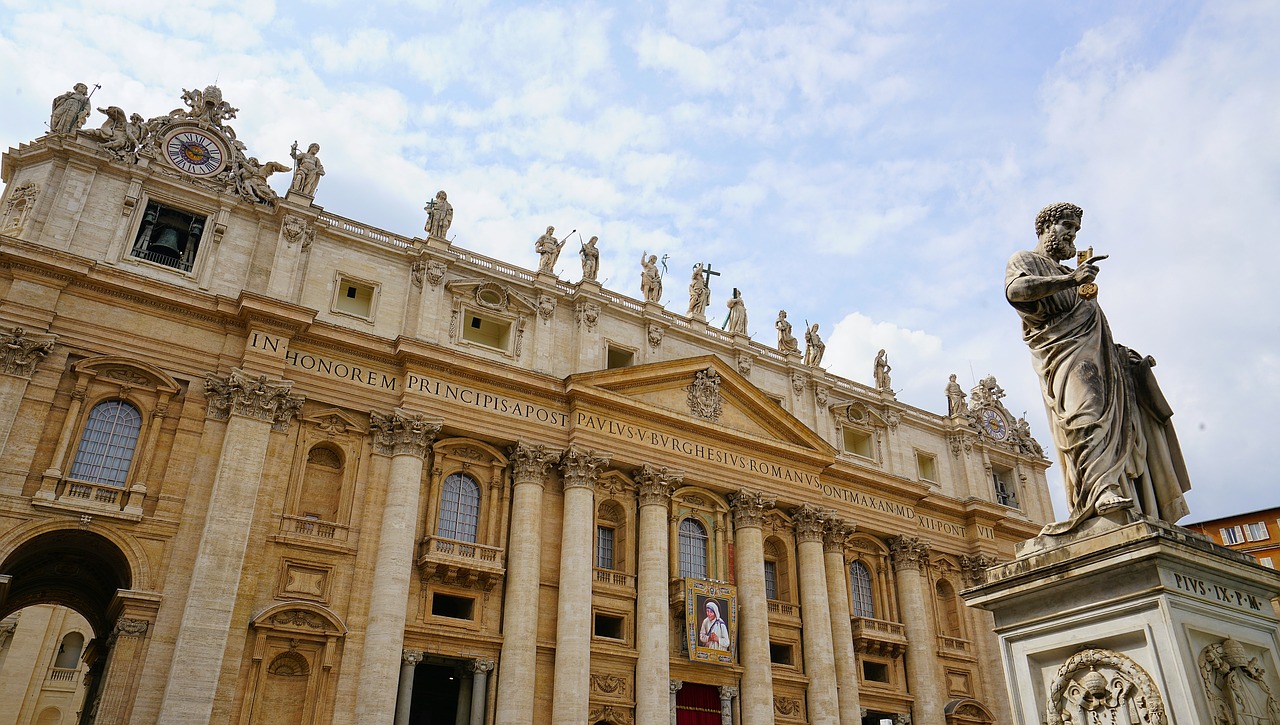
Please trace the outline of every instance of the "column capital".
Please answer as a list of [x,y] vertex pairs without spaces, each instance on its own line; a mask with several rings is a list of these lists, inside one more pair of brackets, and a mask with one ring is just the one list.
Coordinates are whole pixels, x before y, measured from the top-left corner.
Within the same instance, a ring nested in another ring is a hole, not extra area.
[[974,555],[961,555],[958,559],[963,581],[966,587],[977,586],[986,582],[986,570],[998,563],[998,559],[988,554],[979,553]]
[[36,364],[51,352],[58,336],[49,334],[29,334],[21,327],[15,327],[11,331],[0,332],[0,373],[7,375],[29,379],[34,371]]
[[735,529],[752,528],[762,528],[764,513],[768,510],[773,508],[776,502],[776,497],[768,494],[748,489],[742,489],[730,494],[728,498],[732,512]]
[[559,456],[559,452],[542,444],[534,444],[521,440],[508,449],[508,457],[512,465],[514,483],[534,483],[540,486],[544,484],[549,468]]
[[682,687],[684,683],[680,680],[675,680],[673,679],[669,681],[669,692],[673,694],[677,693]]
[[843,553],[847,547],[848,539],[856,530],[856,524],[830,515],[826,520],[823,530],[824,551],[830,553]]
[[811,504],[802,504],[791,511],[798,542],[804,542],[813,541],[822,542],[828,514],[827,510]]
[[370,412],[370,432],[372,436],[375,453],[386,455],[410,455],[423,458],[442,426],[441,421],[429,419],[425,415],[400,408],[396,408],[392,413],[386,414],[375,411]]
[[474,673],[488,673],[494,670],[497,661],[490,659],[476,659],[467,664],[467,668]]
[[730,700],[738,696],[739,692],[738,687],[734,686],[722,686],[718,687],[720,699],[723,701]]
[[645,463],[634,476],[639,489],[640,506],[653,505],[668,506],[675,487],[683,482],[683,472],[669,470],[667,467],[660,467]]
[[923,572],[927,567],[929,560],[930,543],[918,537],[900,535],[889,538],[888,543],[893,563],[896,569],[914,569]]
[[402,665],[416,665],[423,661],[424,655],[422,651],[406,649],[402,650]]
[[286,380],[271,380],[265,375],[253,377],[238,368],[234,368],[227,377],[211,373],[206,374],[205,393],[208,400],[206,412],[207,417],[217,420],[227,420],[232,414],[272,423],[273,431],[284,432],[288,430],[290,420],[300,411],[305,398],[289,394],[294,382]]
[[560,467],[562,473],[563,487],[567,490],[571,488],[585,488],[593,491],[596,480],[601,469],[608,465],[610,457],[604,454],[598,454],[594,451],[584,448],[572,443],[561,456]]
[[113,628],[106,641],[107,648],[113,646],[120,637],[144,637],[150,629],[150,622],[142,619],[126,618],[123,617],[118,619]]

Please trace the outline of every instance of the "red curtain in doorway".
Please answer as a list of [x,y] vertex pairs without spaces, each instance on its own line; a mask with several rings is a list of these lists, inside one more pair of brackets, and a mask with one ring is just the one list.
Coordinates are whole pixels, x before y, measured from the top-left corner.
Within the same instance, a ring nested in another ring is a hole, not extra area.
[[718,687],[685,682],[682,687],[677,693],[677,725],[721,725],[721,713]]

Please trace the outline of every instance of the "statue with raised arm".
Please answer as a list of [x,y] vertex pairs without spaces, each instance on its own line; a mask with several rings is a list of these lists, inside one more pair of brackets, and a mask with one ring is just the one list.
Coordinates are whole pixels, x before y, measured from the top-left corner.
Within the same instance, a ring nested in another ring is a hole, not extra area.
[[797,340],[792,333],[792,325],[787,319],[787,314],[785,310],[780,310],[775,323],[775,327],[777,331],[777,346],[779,351],[785,355],[799,354],[799,349]]
[[599,266],[599,251],[597,247],[598,237],[593,235],[587,242],[581,245],[580,251],[580,255],[582,266],[582,281],[597,281]]
[[451,224],[453,215],[453,209],[451,203],[447,199],[446,191],[439,190],[433,200],[429,200],[424,210],[428,212],[428,219],[424,229],[430,238],[445,239]]
[[642,266],[641,291],[646,302],[660,303],[662,295],[662,276],[658,266],[658,259],[656,255],[648,255],[647,252],[642,252],[641,261]]
[[90,105],[88,87],[83,83],[76,83],[72,90],[60,95],[53,100],[50,123],[50,133],[61,134],[73,133],[84,125],[90,114]]
[[539,273],[554,274],[554,268],[565,241],[558,241],[554,236],[554,226],[548,226],[545,233],[535,242],[535,251],[540,255],[539,268]]
[[726,322],[726,328],[727,332],[733,335],[747,335],[747,314],[744,301],[738,289],[734,288],[732,297],[726,302],[729,312]]
[[1070,508],[1069,519],[1046,526],[1042,534],[1065,534],[1089,518],[1132,507],[1141,514],[1173,523],[1189,513],[1183,495],[1191,487],[1171,421],[1172,413],[1151,372],[1156,361],[1115,343],[1094,291],[1083,289],[1097,277],[1099,256],[1081,259],[1074,270],[1060,263],[1077,256],[1074,242],[1082,220],[1083,210],[1074,204],[1057,203],[1040,210],[1034,223],[1039,242],[1035,250],[1016,252],[1008,262],[1005,281],[1007,299],[1021,317],[1023,340],[1028,344],[1041,385],[1052,435],[1061,459]]
[[819,334],[819,323],[814,323],[805,331],[805,336],[806,346],[804,363],[809,366],[816,367],[820,367],[825,351],[825,344]]
[[291,148],[291,156],[295,162],[294,173],[289,190],[313,197],[321,177],[325,173],[324,168],[318,157],[320,146],[316,143],[310,144],[306,152],[299,153],[296,141]]
[[890,374],[891,368],[887,361],[887,354],[885,349],[881,349],[876,356],[874,363],[873,375],[876,389],[890,391],[892,390]]
[[710,291],[708,286],[703,263],[698,262],[693,267],[689,288],[689,304],[687,314],[690,318],[705,319],[705,310],[710,300]]

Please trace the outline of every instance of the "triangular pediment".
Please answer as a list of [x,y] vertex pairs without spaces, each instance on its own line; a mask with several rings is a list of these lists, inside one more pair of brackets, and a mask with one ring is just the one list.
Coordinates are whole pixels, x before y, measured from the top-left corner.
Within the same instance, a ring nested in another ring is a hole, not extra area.
[[745,378],[731,365],[715,356],[696,357],[574,375],[567,380],[570,396],[585,402],[593,401],[605,408],[622,411],[632,407],[642,417],[667,416],[684,427],[699,426],[807,449],[819,455],[834,455],[834,449],[820,436]]

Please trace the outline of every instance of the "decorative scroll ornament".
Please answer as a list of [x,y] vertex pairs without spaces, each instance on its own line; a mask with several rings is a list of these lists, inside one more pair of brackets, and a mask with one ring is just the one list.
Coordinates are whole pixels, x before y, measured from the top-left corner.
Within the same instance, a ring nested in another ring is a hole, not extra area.
[[1104,649],[1086,649],[1069,658],[1059,669],[1049,688],[1046,725],[1082,724],[1131,725],[1168,725],[1164,704],[1153,680],[1137,663],[1122,653]]
[[110,647],[121,637],[129,637],[136,638],[145,636],[150,628],[150,623],[145,620],[126,618],[121,618],[116,623],[112,631],[108,637],[107,646]]
[[428,448],[434,440],[442,425],[439,421],[432,420],[421,414],[397,408],[392,414],[387,414],[371,411],[370,431],[373,436],[374,452],[386,455],[411,455],[424,458]]
[[36,364],[50,353],[57,338],[55,335],[30,334],[20,327],[15,327],[9,332],[0,332],[0,373],[18,377],[29,378],[33,374]]
[[838,518],[832,515],[828,514],[823,527],[823,543],[825,552],[843,553],[847,546],[849,537],[856,531],[856,524]]
[[423,659],[425,654],[421,651],[405,649],[402,652],[402,665],[418,665]]
[[212,373],[206,375],[205,390],[208,400],[206,416],[216,420],[227,420],[231,414],[272,423],[272,429],[278,432],[288,431],[290,419],[299,412],[304,401],[304,397],[290,395],[292,381],[270,380],[264,375],[253,378],[237,367],[226,378]]
[[488,673],[494,670],[496,666],[496,662],[491,659],[474,659],[469,665],[469,669],[474,673]]
[[807,380],[805,374],[798,372],[794,372],[791,376],[791,381],[794,394],[797,396],[801,395],[804,391]]
[[544,319],[551,319],[557,307],[557,302],[555,297],[546,294],[542,294],[538,296],[537,305],[537,314]]
[[575,308],[575,319],[578,326],[585,326],[588,331],[594,331],[597,324],[600,311],[599,305],[593,302],[587,301],[580,301]]
[[532,444],[522,441],[509,448],[508,457],[512,465],[514,483],[529,482],[541,484],[545,479],[549,468],[559,456],[559,452],[540,444]]
[[686,388],[688,405],[692,414],[701,418],[714,421],[718,420],[723,411],[722,405],[723,401],[720,390],[721,378],[712,367],[696,373],[694,381]]
[[561,466],[563,486],[566,490],[572,488],[585,488],[589,490],[593,489],[595,481],[601,469],[608,465],[610,458],[606,455],[599,455],[588,449],[581,448],[575,444],[569,447],[563,454],[561,458]]
[[759,528],[763,526],[766,512],[774,507],[777,497],[760,492],[747,489],[742,489],[729,495],[728,500],[732,511],[735,528]]
[[301,249],[308,249],[315,238],[315,230],[304,218],[290,213],[284,219],[282,227],[282,233],[287,244],[292,245],[301,241]]
[[671,471],[665,467],[657,467],[650,464],[644,464],[634,476],[639,489],[639,498],[641,506],[653,504],[666,507],[671,499],[673,489],[683,481],[683,473]]
[[803,713],[803,706],[801,700],[797,698],[783,697],[774,697],[774,706],[775,712],[779,715],[789,717],[801,717]]
[[927,542],[917,537],[900,535],[889,538],[888,542],[894,566],[901,569],[915,569],[922,570],[928,565],[931,545]]
[[999,563],[995,557],[980,553],[973,555],[961,555],[958,560],[964,583],[968,587],[977,586],[985,583],[987,579],[986,570]]
[[0,222],[0,233],[16,236],[21,233],[39,195],[40,189],[39,185],[33,181],[27,181],[12,187],[3,209],[3,216]]
[[811,504],[804,504],[793,509],[791,514],[794,522],[797,540],[801,542],[812,541],[821,541],[827,516],[827,512],[820,508]]
[[1250,657],[1239,641],[1229,638],[1221,642],[1204,647],[1198,659],[1198,667],[1212,713],[1212,725],[1253,725],[1257,723],[1280,723],[1280,704],[1265,681],[1265,670],[1259,666],[1259,657]]
[[590,684],[593,691],[606,695],[625,696],[630,692],[628,687],[629,681],[627,678],[609,674],[600,674],[592,673],[590,676]]
[[647,337],[650,347],[655,350],[660,347],[664,337],[665,332],[662,326],[656,323],[649,323],[647,330]]
[[596,705],[591,708],[587,719],[588,722],[595,723],[603,722],[612,725],[632,725],[633,721],[632,715],[626,709],[609,705]]
[[753,364],[753,360],[751,356],[741,352],[737,357],[737,366],[739,373],[745,376],[750,376]]
[[325,620],[317,614],[300,609],[290,609],[273,614],[268,620],[271,625],[310,629],[322,631],[328,628]]
[[426,265],[425,276],[427,281],[432,287],[436,287],[443,281],[448,267],[446,263],[439,261],[429,261]]

